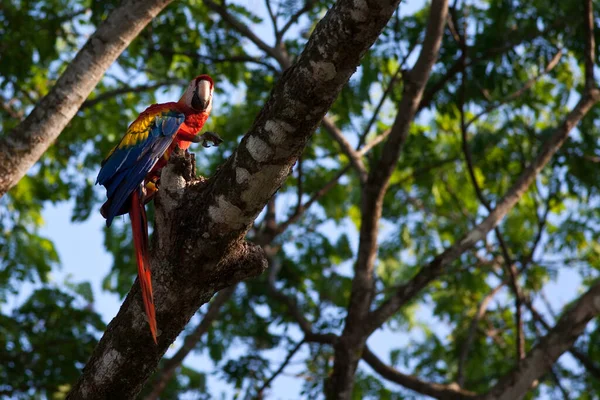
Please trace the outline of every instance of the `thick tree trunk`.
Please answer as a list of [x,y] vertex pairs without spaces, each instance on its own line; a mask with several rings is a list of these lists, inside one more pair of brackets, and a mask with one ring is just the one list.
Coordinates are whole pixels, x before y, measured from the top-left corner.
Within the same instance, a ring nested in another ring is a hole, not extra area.
[[266,266],[262,250],[243,241],[246,231],[269,200],[284,182],[313,132],[357,67],[362,56],[378,37],[398,4],[397,0],[363,1],[339,0],[319,23],[297,63],[284,73],[263,109],[235,152],[209,181],[203,181],[192,178],[190,164],[176,154],[162,173],[162,186],[157,198],[156,234],[151,259],[153,269],[157,320],[160,332],[157,347],[153,344],[143,317],[138,284],[131,291],[116,318],[112,321],[88,363],[82,376],[69,395],[69,399],[116,398],[134,398],[164,353],[202,303],[207,302],[215,292],[246,278],[259,274]]
[[129,44],[160,11],[173,0],[125,0],[121,6],[113,11],[86,43],[50,91],[33,110],[24,121],[6,135],[0,138],[0,198],[18,182],[57,138],[64,128],[73,117],[109,67]]

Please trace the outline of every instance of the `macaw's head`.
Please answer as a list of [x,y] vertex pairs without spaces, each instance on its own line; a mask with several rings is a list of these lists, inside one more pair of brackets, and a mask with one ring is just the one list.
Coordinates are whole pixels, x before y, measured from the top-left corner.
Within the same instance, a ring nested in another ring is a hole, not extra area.
[[180,100],[182,103],[198,112],[203,112],[210,113],[212,106],[212,102],[214,83],[211,77],[207,75],[200,75],[192,80]]

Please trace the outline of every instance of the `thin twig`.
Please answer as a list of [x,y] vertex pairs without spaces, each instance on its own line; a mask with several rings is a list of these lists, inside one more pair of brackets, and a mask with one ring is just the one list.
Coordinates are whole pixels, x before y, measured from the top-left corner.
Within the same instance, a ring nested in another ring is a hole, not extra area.
[[562,49],[559,50],[548,63],[544,71],[525,82],[523,86],[501,100],[487,107],[476,115],[466,123],[466,129],[470,128],[469,127],[483,116],[495,110],[501,106],[514,100],[515,100],[532,87],[540,78],[554,69],[560,60],[563,53]]
[[204,63],[211,64],[234,63],[252,63],[264,66],[273,72],[279,73],[278,69],[264,60],[260,57],[253,57],[247,54],[239,55],[233,55],[225,57],[212,57],[194,52],[184,51],[175,51],[171,49],[160,48],[155,50],[164,55],[169,55],[173,56],[176,55],[189,57],[190,59],[197,60]]
[[359,153],[354,150],[341,131],[329,117],[325,116],[322,121],[322,125],[325,129],[340,146],[342,151],[349,159],[351,164],[358,174],[361,184],[366,183],[368,175],[366,168]]
[[23,109],[19,110],[13,108],[13,104],[15,101],[15,99],[7,100],[2,97],[0,97],[0,105],[1,107],[10,117],[20,121],[25,117]]
[[550,374],[555,382],[560,391],[562,395],[564,400],[569,400],[570,398],[568,391],[565,388],[562,384],[560,380],[560,378],[557,371],[556,372],[556,368],[551,368],[550,370]]
[[[560,19],[548,26],[543,30],[536,30],[528,33],[520,32],[515,32],[513,38],[506,41],[502,46],[490,48],[487,48],[483,54],[473,58],[469,61],[467,66],[475,65],[476,63],[487,60],[495,56],[501,55],[509,51],[524,42],[542,36],[555,29],[560,29],[566,25],[565,19]],[[433,82],[424,93],[418,108],[418,112],[430,106],[436,94],[441,90],[446,87],[449,82],[461,71],[461,60],[460,57],[448,68],[447,67],[445,74]]]
[[287,32],[299,19],[303,14],[311,10],[315,4],[317,0],[305,0],[305,4],[302,8],[292,15],[285,25],[281,29],[279,32],[279,36],[276,37],[277,43],[280,43],[283,37]]
[[280,65],[284,66],[283,69],[287,69],[291,64],[290,60],[283,55],[277,48],[270,46],[260,38],[246,25],[237,18],[231,14],[229,12],[226,7],[222,6],[211,0],[203,0],[205,5],[211,10],[220,15],[222,19],[232,26],[235,30],[247,38],[260,49],[272,57],[280,63]]
[[277,24],[277,17],[275,13],[273,12],[271,4],[271,0],[265,0],[266,7],[270,18],[271,19],[274,35],[277,39],[279,36],[279,32]]
[[[485,197],[475,175],[472,157],[468,143],[467,132],[468,126],[465,122],[466,82],[467,47],[466,44],[466,27],[465,34],[461,36],[459,33],[455,33],[460,41],[462,66],[461,77],[461,83],[459,97],[460,125],[461,129],[462,147],[469,176],[477,197],[487,210],[489,214],[493,209]],[[499,227],[497,225],[494,229],[504,260],[504,265],[510,279],[510,285],[515,297],[515,318],[516,340],[516,353],[517,361],[522,359],[525,355],[525,342],[520,291],[517,280],[517,271],[509,252],[508,248]]]
[[[401,65],[392,77],[386,89],[383,93],[377,105],[374,110],[371,118],[368,122],[359,138],[359,142],[356,148],[357,152],[365,142],[366,138],[372,127],[378,118],[379,117],[379,113],[385,101],[392,91],[397,81],[401,74]],[[381,139],[381,135],[377,137]]]
[[388,137],[391,132],[391,129],[387,129],[368,143],[363,146],[357,153],[362,157],[363,156],[370,150],[377,145],[382,142]]
[[294,346],[294,348],[289,351],[285,359],[280,366],[262,385],[257,391],[257,395],[261,396],[266,389],[269,388],[274,379],[283,372],[283,371],[297,352],[306,341],[303,339]]

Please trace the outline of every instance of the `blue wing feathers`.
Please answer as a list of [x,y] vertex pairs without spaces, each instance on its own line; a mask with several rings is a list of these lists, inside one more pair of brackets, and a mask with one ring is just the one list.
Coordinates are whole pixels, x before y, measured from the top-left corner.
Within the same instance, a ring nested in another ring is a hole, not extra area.
[[176,133],[185,120],[185,114],[174,111],[169,111],[158,115],[148,127],[149,132],[145,140],[132,146],[117,148],[104,163],[99,172],[96,183],[106,187],[108,200],[103,207],[103,214],[107,220],[107,227],[111,224],[114,217],[127,212],[128,208],[126,202],[130,195],[140,185],[156,163],[168,149],[173,140]]

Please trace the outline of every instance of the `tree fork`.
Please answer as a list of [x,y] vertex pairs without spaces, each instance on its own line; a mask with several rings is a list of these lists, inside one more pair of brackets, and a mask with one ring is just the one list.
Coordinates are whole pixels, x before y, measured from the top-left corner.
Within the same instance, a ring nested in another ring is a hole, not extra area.
[[359,64],[361,58],[378,37],[397,7],[398,0],[362,2],[339,0],[317,25],[304,50],[295,64],[285,71],[262,110],[234,153],[210,180],[187,180],[182,176],[188,173],[180,155],[174,156],[161,175],[162,186],[157,196],[156,233],[151,258],[153,269],[158,324],[162,332],[158,339],[158,347],[153,348],[142,316],[138,284],[133,288],[115,319],[110,324],[69,398],[133,398],[157,365],[160,358],[201,304],[205,303],[217,291],[251,276],[257,275],[266,267],[263,250],[242,241],[254,220],[286,179],[315,129]]

